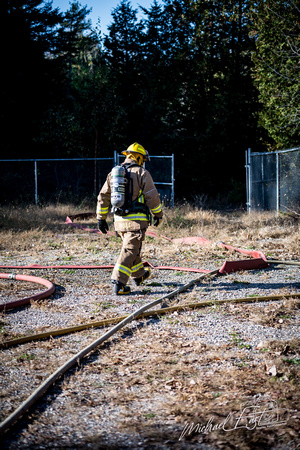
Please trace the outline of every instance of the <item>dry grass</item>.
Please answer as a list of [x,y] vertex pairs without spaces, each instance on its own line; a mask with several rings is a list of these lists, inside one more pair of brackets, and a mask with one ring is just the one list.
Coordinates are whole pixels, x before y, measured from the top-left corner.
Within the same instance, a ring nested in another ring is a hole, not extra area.
[[[159,229],[155,229],[159,234],[174,238],[189,236],[202,236],[214,242],[225,240],[228,244],[237,243],[260,248],[259,241],[267,239],[270,250],[287,247],[295,256],[299,254],[300,232],[300,220],[292,217],[280,215],[270,212],[254,212],[249,214],[241,211],[225,212],[197,209],[187,204],[172,209],[166,208],[163,223]],[[45,242],[54,236],[59,241],[64,235],[72,233],[76,234],[76,230],[64,224],[66,217],[71,214],[90,212],[92,210],[84,209],[79,211],[74,205],[50,205],[44,207],[28,206],[23,209],[14,207],[2,207],[0,213],[0,249],[9,251],[30,249],[34,240],[37,250],[42,249]],[[96,218],[78,221],[96,229]],[[108,223],[113,230],[112,218],[109,216]]]

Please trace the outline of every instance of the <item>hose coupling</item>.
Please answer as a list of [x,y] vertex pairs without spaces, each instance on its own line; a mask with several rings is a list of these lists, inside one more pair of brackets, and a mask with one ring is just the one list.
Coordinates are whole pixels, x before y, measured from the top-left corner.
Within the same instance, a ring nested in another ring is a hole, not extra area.
[[12,274],[8,274],[8,279],[15,280],[16,280],[16,274],[10,273]]

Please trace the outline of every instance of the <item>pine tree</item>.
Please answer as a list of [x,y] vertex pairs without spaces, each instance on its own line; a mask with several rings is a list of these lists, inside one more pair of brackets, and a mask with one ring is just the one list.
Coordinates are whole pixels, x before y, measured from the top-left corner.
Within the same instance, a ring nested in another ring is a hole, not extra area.
[[300,13],[299,4],[291,0],[286,1],[276,0],[265,0],[259,2],[256,12],[253,17],[254,25],[252,33],[256,40],[256,52],[253,59],[255,66],[253,72],[254,81],[259,91],[262,108],[259,116],[261,125],[266,129],[273,141],[273,147],[286,148],[290,146],[299,145],[300,139],[300,116],[299,112],[300,98],[299,63],[300,49],[299,45],[300,25]]
[[143,112],[139,108],[141,70],[143,59],[143,27],[141,23],[137,18],[137,10],[134,10],[128,1],[122,0],[118,6],[112,12],[113,21],[108,28],[108,34],[104,39],[104,45],[109,73],[107,88],[110,98],[110,110],[107,117],[110,126],[109,145],[117,148],[119,147],[124,148],[129,142],[138,140],[140,135],[140,123]]
[[144,36],[144,65],[146,69],[142,75],[143,81],[141,95],[142,107],[145,111],[143,128],[148,142],[154,146],[159,145],[160,150],[169,152],[171,140],[178,136],[177,129],[180,120],[182,106],[184,94],[186,63],[188,59],[186,56],[189,51],[188,39],[185,39],[184,34],[189,27],[188,22],[178,24],[177,15],[173,15],[173,8],[168,5],[162,6],[155,1],[149,9],[142,8],[146,18],[144,22],[145,31]]
[[[244,175],[242,169],[244,162],[244,151],[248,146],[255,147],[255,134],[256,124],[254,113],[257,103],[257,95],[251,79],[251,55],[254,48],[253,40],[249,36],[250,16],[250,2],[246,0],[231,1],[227,0],[221,2],[214,0],[197,0],[192,3],[189,17],[194,29],[193,43],[193,75],[190,88],[191,120],[190,124],[198,122],[198,127],[195,131],[194,145],[198,149],[197,156],[200,169],[203,173],[200,178],[204,184],[204,188],[214,194],[219,191],[221,186],[231,189],[230,184],[231,178],[238,178],[242,182]],[[195,185],[200,176],[195,174]]]
[[87,6],[82,7],[78,1],[75,1],[70,5],[70,9],[63,15],[63,20],[58,32],[59,40],[59,48],[57,49],[56,56],[63,60],[66,68],[67,91],[70,95],[72,91],[72,82],[73,68],[78,67],[78,63],[80,59],[83,60],[86,54],[88,59],[90,54],[97,45],[97,38],[96,34],[93,30],[91,20],[86,18],[92,9],[87,9]]
[[46,56],[52,49],[55,44],[56,29],[60,22],[61,18],[57,9],[53,10],[48,4],[44,5],[42,0],[9,0],[3,5],[3,25],[2,32],[5,31],[3,59],[4,63],[3,78],[1,85],[1,121],[3,129],[2,140],[2,147],[5,153],[11,157],[16,156],[29,157],[33,155],[33,139],[38,131],[39,119],[51,95],[51,85],[53,74],[51,64]]
[[90,11],[87,6],[83,7],[75,0],[62,16],[62,20],[57,32],[57,44],[49,58],[56,67],[55,90],[53,97],[48,109],[42,118],[40,135],[36,137],[36,141],[50,153],[57,158],[68,156],[89,156],[94,145],[93,141],[94,131],[91,127],[92,119],[92,110],[87,108],[87,104],[91,105],[90,97],[94,97],[93,89],[94,63],[98,55],[99,43],[96,33],[92,28],[91,20],[86,19]]

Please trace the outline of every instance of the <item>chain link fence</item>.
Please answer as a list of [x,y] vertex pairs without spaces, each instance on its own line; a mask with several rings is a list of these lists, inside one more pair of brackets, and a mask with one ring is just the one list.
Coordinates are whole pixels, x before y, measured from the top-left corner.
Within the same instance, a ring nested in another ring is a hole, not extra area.
[[[94,201],[113,166],[117,164],[119,159],[116,151],[113,158],[85,158],[63,159],[34,159],[12,160],[0,160],[1,165],[0,190],[0,204],[29,204],[33,203],[37,204],[54,203],[81,203],[88,200]],[[174,206],[174,155],[166,157],[153,156],[147,166],[160,193],[162,201],[170,206]]]
[[300,212],[300,184],[299,180],[300,170],[300,147],[279,151],[263,153],[253,153],[249,148],[246,152],[246,176],[247,198],[247,210],[264,210],[291,211]]

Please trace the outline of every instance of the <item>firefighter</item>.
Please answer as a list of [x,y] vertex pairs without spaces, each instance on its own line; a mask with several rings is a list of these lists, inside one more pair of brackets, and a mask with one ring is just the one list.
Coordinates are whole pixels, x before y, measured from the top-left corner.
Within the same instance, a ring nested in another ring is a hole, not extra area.
[[[111,208],[114,213],[114,226],[115,230],[122,239],[122,248],[113,270],[111,280],[113,287],[113,293],[117,295],[129,294],[131,290],[127,283],[131,275],[136,285],[138,286],[150,277],[150,268],[144,268],[141,258],[142,241],[144,241],[146,230],[151,223],[152,217],[154,226],[158,226],[162,222],[163,213],[159,195],[154,183],[151,175],[143,166],[146,161],[150,160],[148,152],[143,146],[135,142],[122,152],[125,156],[125,160],[121,167],[126,168],[129,178],[127,184],[126,203],[123,208]],[[106,219],[112,199],[112,188],[115,189],[114,180],[112,184],[112,172],[110,172],[106,180],[99,193],[97,201],[97,213],[98,227],[101,232],[106,234],[108,230],[108,225]]]

